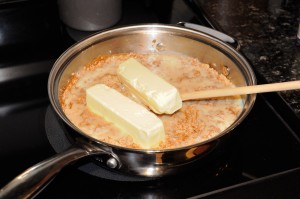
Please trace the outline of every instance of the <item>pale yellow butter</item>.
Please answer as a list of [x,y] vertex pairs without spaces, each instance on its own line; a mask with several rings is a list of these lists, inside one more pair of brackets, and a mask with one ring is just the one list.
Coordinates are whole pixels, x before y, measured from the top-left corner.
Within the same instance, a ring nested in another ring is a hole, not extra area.
[[87,107],[93,112],[98,115],[102,117],[106,120],[113,123],[125,133],[129,135],[133,138],[134,143],[139,145],[143,148],[148,149],[157,146],[165,137],[164,127],[162,122],[155,114],[151,112],[141,105],[137,103],[126,97],[117,91],[103,84],[98,84],[91,87],[86,90],[86,97]]
[[119,64],[118,73],[119,78],[124,85],[136,96],[143,101],[144,104],[151,108],[155,113],[162,114],[164,113],[171,114],[173,113],[182,107],[182,101],[177,88],[172,85],[148,69],[136,60],[133,57]]

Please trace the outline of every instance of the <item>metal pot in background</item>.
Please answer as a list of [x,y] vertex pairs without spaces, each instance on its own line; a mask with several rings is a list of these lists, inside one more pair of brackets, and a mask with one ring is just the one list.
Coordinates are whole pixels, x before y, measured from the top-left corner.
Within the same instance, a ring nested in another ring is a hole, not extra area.
[[[188,28],[173,25],[153,24],[143,24],[116,28],[95,34],[75,44],[62,54],[55,63],[50,74],[48,84],[48,92],[51,104],[57,115],[76,133],[71,135],[74,139],[74,145],[68,150],[59,154],[32,167],[16,178],[1,190],[0,194],[0,198],[6,197],[26,197],[31,195],[46,182],[48,181],[66,165],[79,159],[87,156],[96,155],[97,158],[105,156],[102,166],[120,173],[137,176],[148,177],[160,177],[174,174],[185,168],[192,162],[206,161],[206,157],[211,152],[218,147],[221,142],[226,141],[224,138],[238,125],[243,121],[250,111],[255,101],[256,95],[247,95],[243,96],[244,107],[241,113],[233,124],[217,136],[203,142],[197,143],[193,145],[180,148],[160,150],[147,150],[126,148],[109,144],[95,139],[87,135],[73,124],[63,112],[60,102],[60,97],[62,89],[67,83],[73,73],[79,70],[85,65],[100,55],[111,55],[121,53],[143,53],[178,54],[198,58],[201,62],[209,64],[219,72],[225,74],[235,85],[239,86],[252,85],[256,84],[255,77],[251,67],[242,55],[233,47],[216,37],[231,39],[222,33],[209,29],[210,33],[207,33],[207,28],[199,26],[195,26]],[[198,28],[197,31],[189,28]],[[182,25],[192,25],[183,23]]]
[[122,14],[122,0],[57,0],[58,5],[60,18],[62,21],[64,23],[71,28],[82,31],[98,31],[112,26],[117,23],[120,19]]

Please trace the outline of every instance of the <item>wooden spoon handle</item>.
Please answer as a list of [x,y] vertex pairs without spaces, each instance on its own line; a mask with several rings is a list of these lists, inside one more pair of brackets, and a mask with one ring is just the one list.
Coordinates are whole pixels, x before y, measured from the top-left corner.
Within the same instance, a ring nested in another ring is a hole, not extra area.
[[289,90],[300,89],[300,81],[298,80],[299,81],[294,81],[278,83],[266,84],[250,86],[239,87],[229,88],[217,89],[209,90],[205,90],[188,93],[184,93],[180,95],[183,101],[200,99],[211,98],[229,96],[239,95],[250,94],[268,92],[280,91]]

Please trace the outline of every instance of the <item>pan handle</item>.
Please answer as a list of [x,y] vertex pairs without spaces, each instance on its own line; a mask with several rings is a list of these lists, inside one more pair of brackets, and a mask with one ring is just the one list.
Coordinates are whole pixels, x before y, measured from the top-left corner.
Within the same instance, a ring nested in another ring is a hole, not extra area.
[[195,30],[203,32],[215,37],[221,40],[222,41],[227,43],[234,47],[237,51],[238,50],[240,49],[240,45],[238,41],[232,37],[219,31],[200,25],[192,23],[186,22],[178,22],[177,25],[178,25]]
[[0,199],[9,198],[29,198],[41,188],[55,176],[62,168],[71,163],[81,158],[91,155],[95,154],[108,153],[99,148],[95,149],[86,149],[82,147],[74,145],[74,146],[61,153],[55,155],[31,167],[26,170],[21,174],[15,178],[4,187],[0,191]]

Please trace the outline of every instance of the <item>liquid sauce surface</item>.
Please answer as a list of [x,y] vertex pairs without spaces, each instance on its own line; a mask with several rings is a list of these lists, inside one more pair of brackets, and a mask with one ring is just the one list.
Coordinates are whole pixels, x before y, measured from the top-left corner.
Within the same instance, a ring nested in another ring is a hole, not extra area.
[[[126,96],[141,104],[120,82],[117,75],[117,69],[120,63],[132,57],[137,60],[152,71],[176,87],[182,93],[216,88],[233,87],[235,86],[224,76],[218,73],[207,64],[203,64],[196,59],[190,57],[182,56],[151,54],[120,54],[111,56],[103,56],[99,57],[83,67],[83,69],[74,74],[62,93],[60,100],[64,111],[67,116],[77,127],[90,136],[102,141],[115,145],[131,148],[143,148],[133,142],[131,137],[123,133],[112,123],[106,121],[88,110],[85,99],[86,93],[86,89],[96,84],[102,83],[117,90]],[[205,100],[193,101],[188,101],[183,103],[183,107],[178,111],[171,115],[157,115],[163,122],[166,135],[165,140],[153,149],[168,149],[182,147],[198,143],[204,141],[217,135],[231,125],[242,111],[243,105],[241,98],[237,96]]]

